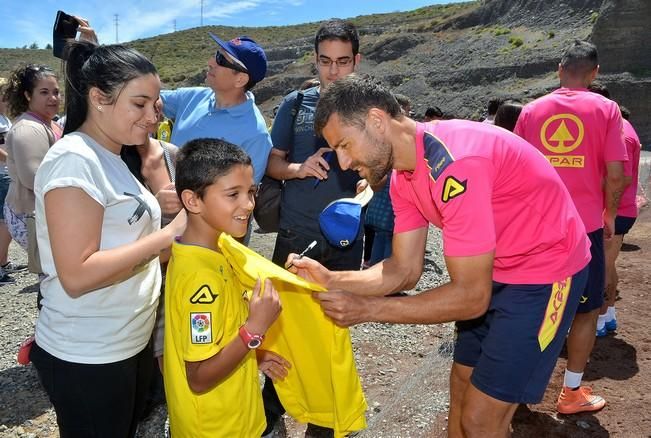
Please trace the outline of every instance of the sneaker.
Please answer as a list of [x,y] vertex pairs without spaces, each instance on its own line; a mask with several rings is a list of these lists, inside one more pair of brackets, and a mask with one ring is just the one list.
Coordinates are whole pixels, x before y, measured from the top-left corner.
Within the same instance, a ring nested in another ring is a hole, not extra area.
[[0,285],[12,284],[15,283],[16,280],[12,277],[6,273],[2,273],[2,274],[0,277]]
[[1,266],[2,270],[5,272],[9,273],[13,273],[22,271],[26,270],[28,266],[25,264],[17,264],[10,261],[4,265]]
[[605,325],[602,329],[597,328],[596,333],[596,337],[603,337],[607,336],[608,332],[607,328]]
[[581,412],[597,411],[603,408],[606,403],[603,397],[592,395],[592,389],[582,385],[579,389],[573,390],[567,387],[563,387],[561,394],[559,396],[557,403],[557,411],[562,414],[573,414]]
[[261,438],[287,438],[287,432],[285,422],[283,417],[281,416],[270,431],[262,436]]
[[617,319],[615,318],[611,319],[613,320],[607,321],[605,323],[605,329],[610,332],[618,330],[617,329]]
[[31,349],[35,339],[33,335],[21,342],[17,356],[17,362],[22,365],[28,365],[30,362],[30,357],[29,359]]

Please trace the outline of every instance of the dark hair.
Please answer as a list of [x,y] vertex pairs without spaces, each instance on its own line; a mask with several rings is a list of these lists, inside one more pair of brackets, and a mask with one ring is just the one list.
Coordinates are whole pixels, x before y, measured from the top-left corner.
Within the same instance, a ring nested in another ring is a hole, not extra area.
[[38,81],[48,76],[58,77],[56,74],[49,66],[34,64],[20,66],[13,71],[4,89],[4,99],[7,103],[8,109],[8,113],[12,118],[18,116],[28,110],[29,102],[25,96],[25,91],[31,96]]
[[564,70],[571,75],[576,76],[584,75],[595,69],[598,65],[598,53],[596,47],[592,44],[588,42],[575,39],[565,51],[561,59],[560,64]]
[[622,105],[620,105],[620,111],[623,119],[628,120],[630,119],[631,114],[630,110],[626,107]]
[[320,85],[320,80],[317,78],[309,78],[311,79],[307,79],[299,86],[298,90],[306,90]]
[[317,134],[321,135],[322,131],[333,113],[338,113],[343,122],[349,126],[357,126],[363,129],[366,123],[366,115],[371,108],[378,108],[386,112],[393,118],[397,119],[402,117],[401,108],[393,94],[386,88],[375,82],[372,78],[359,76],[353,74],[337,80],[329,85],[322,94],[317,105],[314,127]]
[[324,22],[319,28],[316,33],[314,46],[316,55],[319,53],[319,45],[322,41],[331,40],[339,40],[343,42],[350,42],[352,46],[353,57],[359,53],[359,36],[356,28],[351,22],[338,19],[331,19],[331,20]]
[[428,107],[425,112],[424,114],[425,118],[429,118],[430,120],[434,118],[443,118],[443,112],[439,107],[435,106],[433,107]]
[[200,138],[189,141],[178,151],[176,162],[175,185],[179,198],[184,190],[190,190],[196,193],[199,198],[203,198],[206,188],[214,183],[216,179],[226,174],[236,165],[252,166],[251,158],[239,147],[226,141],[219,139]]
[[610,93],[606,86],[602,83],[598,81],[594,80],[587,88],[588,90],[592,92],[600,95],[609,99],[611,98]]
[[411,101],[409,97],[403,94],[398,93],[394,93],[394,96],[396,100],[400,106],[403,110],[407,107],[411,107]]
[[492,97],[488,102],[487,107],[487,111],[488,115],[495,115],[497,112],[499,107],[504,101],[504,99],[500,97]]
[[88,94],[91,87],[96,87],[110,99],[111,103],[115,102],[125,84],[134,79],[149,74],[157,74],[156,68],[147,58],[135,50],[122,45],[102,45],[98,46],[88,41],[75,41],[67,44],[63,58],[67,59],[65,68],[66,78],[66,122],[64,130],[64,134],[77,130],[86,119],[88,111]]
[[497,126],[499,126],[513,132],[519,116],[523,108],[523,104],[521,102],[513,100],[508,100],[503,103],[499,107],[495,116],[494,123]]

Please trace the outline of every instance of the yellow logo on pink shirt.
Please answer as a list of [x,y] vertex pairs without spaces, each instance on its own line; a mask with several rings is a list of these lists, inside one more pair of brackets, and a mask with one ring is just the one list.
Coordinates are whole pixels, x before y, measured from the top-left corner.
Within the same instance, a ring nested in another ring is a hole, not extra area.
[[547,158],[554,167],[566,167],[583,168],[585,160],[584,155],[566,155],[581,145],[585,134],[584,125],[580,118],[572,114],[557,114],[546,120],[541,129],[540,134],[540,139],[544,147],[555,155],[546,155]]

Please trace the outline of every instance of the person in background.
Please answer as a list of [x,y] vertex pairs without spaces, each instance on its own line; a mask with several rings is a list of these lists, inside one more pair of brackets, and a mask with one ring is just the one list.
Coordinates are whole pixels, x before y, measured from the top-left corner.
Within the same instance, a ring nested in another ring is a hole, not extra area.
[[[161,226],[165,226],[178,214],[182,207],[174,186],[176,157],[178,149],[175,145],[153,137],[157,132],[159,123],[154,123],[150,128],[150,135],[144,144],[135,146],[123,146],[120,154],[129,169],[142,185],[146,187],[156,198],[161,208],[162,216]],[[147,417],[155,407],[165,401],[163,378],[162,379],[164,343],[164,288],[167,263],[162,260],[161,265],[162,278],[161,289],[152,339],[152,346],[154,359],[152,380],[143,414],[143,419]],[[159,122],[162,120],[162,103],[159,99],[156,105]]]
[[198,138],[209,138],[222,139],[237,145],[246,151],[253,160],[255,182],[259,183],[265,172],[272,144],[264,118],[256,105],[252,90],[255,85],[264,79],[267,71],[267,61],[264,49],[249,37],[241,36],[225,42],[210,32],[210,36],[218,45],[215,55],[208,60],[208,70],[206,76],[206,87],[192,87],[161,91],[164,115],[175,121],[171,134],[171,143],[181,146],[191,140]]
[[580,384],[594,345],[597,319],[604,300],[605,270],[604,241],[613,237],[615,217],[624,187],[623,162],[628,160],[623,135],[623,125],[619,107],[613,101],[586,90],[599,71],[597,48],[589,42],[576,40],[567,47],[562,56],[558,69],[560,88],[526,105],[519,116],[514,132],[526,140],[546,156],[565,184],[583,221],[591,243],[591,257],[588,281],[567,339],[568,355],[563,387],[557,401],[557,411],[562,414],[572,414],[587,411],[598,411],[607,403],[601,396],[592,394],[592,388]]
[[62,129],[53,120],[59,110],[61,99],[57,76],[51,67],[31,64],[19,67],[13,71],[4,92],[4,96],[8,105],[9,115],[15,118],[13,125],[5,137],[5,149],[7,153],[7,168],[11,181],[4,206],[4,218],[11,236],[23,249],[27,250],[27,215],[33,214],[35,209],[34,180],[36,172],[49,148],[62,136]]
[[131,173],[119,156],[123,145],[145,144],[151,128],[157,121],[156,103],[159,99],[160,81],[154,65],[137,51],[121,45],[98,46],[88,41],[70,42],[66,49],[66,115],[65,136],[48,151],[36,174],[34,189],[36,201],[36,229],[42,267],[46,276],[41,285],[43,298],[30,358],[56,413],[60,436],[67,437],[133,437],[144,405],[151,372],[152,354],[150,342],[161,283],[159,256],[185,228],[186,217],[184,211],[161,230],[161,211],[156,199]]
[[[343,197],[355,197],[360,179],[355,172],[342,170],[335,159],[334,153],[314,131],[314,115],[322,90],[335,81],[354,72],[361,60],[358,31],[352,23],[338,19],[332,19],[321,24],[316,33],[314,43],[315,59],[320,85],[303,91],[298,112],[294,108],[299,97],[298,91],[291,92],[283,99],[273,125],[271,133],[273,144],[267,168],[267,175],[278,180],[285,180],[280,207],[280,221],[272,261],[283,267],[289,253],[302,251],[312,242],[316,240],[318,245],[307,254],[334,270],[349,269],[360,269],[362,261],[363,243],[361,228],[355,241],[342,248],[330,244],[321,232],[318,220],[319,214],[330,202]],[[265,436],[284,429],[283,415],[285,411],[270,380],[266,379],[263,391],[267,424]],[[310,424],[305,435],[321,433],[331,436],[334,431]]]
[[11,121],[6,114],[7,110],[6,102],[4,99],[4,87],[0,87],[0,285],[14,283],[15,279],[9,273],[18,272],[26,269],[27,265],[13,263],[8,260],[8,250],[12,239],[4,220],[3,208],[11,179],[8,173],[6,164],[7,158],[7,153],[4,147],[5,141],[5,137],[12,125]]
[[428,107],[425,112],[423,120],[423,122],[429,122],[435,120],[441,120],[445,117],[444,116],[443,112],[439,107],[436,106],[432,107]]
[[488,101],[487,108],[487,115],[483,122],[483,123],[494,124],[494,119],[496,114],[499,107],[504,101],[504,99],[499,97],[493,97]]
[[498,109],[494,119],[494,124],[498,126],[513,132],[519,116],[524,105],[520,102],[515,100],[506,100]]
[[[626,188],[622,195],[615,219],[615,225],[614,236],[605,242],[606,277],[604,303],[601,308],[597,321],[596,336],[603,337],[617,329],[617,323],[615,305],[619,278],[616,266],[616,262],[623,242],[624,235],[628,233],[634,224],[638,214],[636,199],[638,184],[639,166],[641,146],[639,138],[635,130],[629,121],[630,113],[626,108],[620,105],[620,110],[623,119],[624,139],[629,160],[624,163],[624,181]],[[593,81],[588,87],[589,91],[596,93],[611,100],[610,92],[604,84],[598,81]]]

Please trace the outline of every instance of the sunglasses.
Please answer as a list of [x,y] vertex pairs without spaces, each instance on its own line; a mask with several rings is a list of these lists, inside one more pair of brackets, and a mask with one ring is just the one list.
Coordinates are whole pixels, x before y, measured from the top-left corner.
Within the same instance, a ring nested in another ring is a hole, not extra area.
[[240,72],[244,73],[248,73],[248,70],[240,65],[229,61],[220,51],[216,51],[215,60],[218,65],[227,68]]

